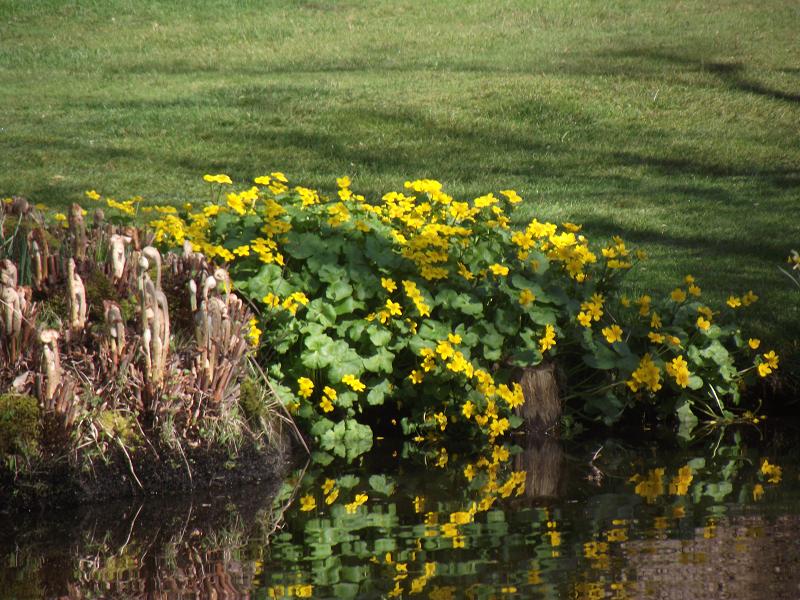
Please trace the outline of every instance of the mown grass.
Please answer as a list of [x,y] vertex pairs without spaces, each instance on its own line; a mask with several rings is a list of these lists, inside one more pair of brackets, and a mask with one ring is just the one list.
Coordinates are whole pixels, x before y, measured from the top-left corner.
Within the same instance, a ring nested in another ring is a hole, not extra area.
[[800,296],[778,269],[792,247],[800,247],[800,130],[799,5],[791,0],[776,0],[766,5],[739,0],[668,3],[628,0],[611,3],[546,1],[295,1],[249,2],[226,0],[185,3],[116,0],[73,2],[0,0],[0,195],[21,194],[57,207],[78,199],[91,187],[118,198],[138,194],[155,201],[198,199],[209,193],[200,178],[206,172],[225,172],[244,182],[271,170],[283,170],[296,183],[331,189],[334,177],[349,173],[359,191],[376,195],[417,177],[437,177],[458,197],[513,187],[527,199],[527,209],[541,218],[582,222],[590,238],[619,234],[648,251],[652,259],[631,278],[632,288],[668,290],[687,273],[693,273],[714,301],[751,288],[763,297],[753,312],[755,333],[773,338],[790,354],[800,335]]

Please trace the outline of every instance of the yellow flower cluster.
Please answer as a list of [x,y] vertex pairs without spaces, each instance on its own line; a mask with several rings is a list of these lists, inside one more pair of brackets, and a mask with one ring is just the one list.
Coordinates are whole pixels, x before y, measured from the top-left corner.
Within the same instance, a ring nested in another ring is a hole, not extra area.
[[262,297],[262,302],[267,308],[274,309],[281,309],[286,310],[293,315],[295,315],[300,306],[306,306],[309,301],[308,297],[302,292],[295,292],[286,297],[283,301],[276,295],[271,292]]
[[577,317],[578,322],[585,327],[591,327],[592,321],[599,321],[604,314],[603,307],[605,299],[601,294],[595,293],[590,300],[586,301],[581,304],[581,310]]
[[691,374],[688,368],[688,364],[681,354],[665,365],[665,369],[668,374],[673,377],[678,385],[683,388],[687,387],[689,383],[689,378]]
[[662,388],[660,381],[661,373],[657,365],[655,365],[649,353],[647,353],[641,359],[637,368],[631,375],[631,379],[626,382],[631,391],[636,392],[642,387],[646,387],[650,392],[656,392]]

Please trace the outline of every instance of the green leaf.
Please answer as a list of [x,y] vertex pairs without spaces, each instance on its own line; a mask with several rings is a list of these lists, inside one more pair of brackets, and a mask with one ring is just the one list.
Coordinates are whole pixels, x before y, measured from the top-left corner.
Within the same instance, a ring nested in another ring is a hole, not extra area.
[[469,294],[461,293],[454,298],[450,306],[455,309],[469,316],[477,317],[483,315],[484,309],[483,303],[480,302],[472,298]]
[[311,460],[315,463],[320,465],[325,466],[329,465],[335,458],[329,453],[324,451],[314,451],[311,455]]
[[420,339],[431,341],[439,341],[446,338],[451,330],[449,324],[439,321],[431,319],[426,319],[420,326],[417,334]]
[[334,302],[338,302],[344,299],[352,296],[353,288],[345,279],[339,279],[329,284],[325,293],[326,297]]
[[697,390],[702,388],[704,386],[704,382],[702,378],[696,375],[690,375],[688,382],[688,387],[693,390]]
[[317,438],[321,437],[325,433],[333,429],[334,425],[334,422],[324,417],[320,417],[318,421],[317,421],[311,426],[310,431],[311,435]]
[[353,350],[345,355],[340,357],[332,364],[328,370],[328,376],[330,381],[335,382],[340,382],[345,375],[350,374],[359,377],[364,371],[364,362]]
[[519,329],[519,321],[518,314],[514,311],[508,309],[498,308],[495,312],[494,323],[498,331],[508,336],[516,333]]
[[315,299],[307,305],[306,319],[320,323],[325,327],[331,327],[336,323],[337,315],[333,306],[320,299]]
[[393,387],[391,383],[388,379],[383,379],[379,384],[372,386],[372,387],[367,395],[367,402],[371,405],[382,405],[386,396],[392,391]]
[[392,335],[391,331],[387,329],[371,323],[366,329],[372,344],[376,347],[381,347],[386,345],[391,341]]
[[680,425],[679,427],[678,436],[686,440],[692,440],[692,432],[698,423],[698,419],[691,409],[691,403],[687,400],[677,409],[676,414],[679,420]]
[[358,394],[354,391],[349,390],[347,391],[339,392],[336,399],[335,404],[343,408],[347,409],[353,406],[353,404],[358,402]]
[[351,296],[350,296],[335,304],[334,309],[338,317],[339,316],[349,314],[364,308],[364,303],[356,300]]
[[[320,281],[330,284],[335,284],[338,282],[349,280],[348,271],[343,267],[336,264],[324,264],[318,269],[317,276]],[[350,293],[352,293],[352,288],[350,288]]]
[[356,486],[360,482],[360,478],[353,475],[349,474],[337,478],[336,483],[340,488],[347,489],[351,489]]
[[287,242],[283,247],[284,251],[290,256],[299,260],[303,260],[315,255],[319,255],[329,251],[327,242],[316,233],[307,233],[292,231],[287,234]]
[[602,345],[597,345],[594,353],[584,355],[583,358],[584,363],[591,368],[603,370],[610,370],[617,367],[617,356],[609,347]]
[[330,365],[334,360],[336,356],[336,346],[334,340],[325,334],[306,336],[305,343],[306,349],[301,354],[301,361],[304,366],[310,369],[321,369]]
[[364,367],[369,371],[379,373],[391,373],[393,370],[393,364],[394,354],[384,347],[380,347],[373,356],[363,359]]
[[369,479],[369,486],[376,492],[383,495],[388,496],[392,495],[396,488],[395,483],[387,479],[385,475],[372,475]]

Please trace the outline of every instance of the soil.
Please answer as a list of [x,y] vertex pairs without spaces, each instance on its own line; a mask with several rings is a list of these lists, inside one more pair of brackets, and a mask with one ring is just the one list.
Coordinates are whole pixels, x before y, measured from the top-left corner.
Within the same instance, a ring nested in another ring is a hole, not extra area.
[[189,492],[222,490],[247,485],[279,481],[283,476],[289,463],[288,451],[249,442],[239,448],[235,455],[224,448],[186,448],[182,453],[170,447],[143,448],[129,453],[130,459],[120,450],[110,453],[105,460],[77,461],[83,468],[76,467],[63,460],[43,464],[33,472],[14,478],[8,471],[0,471],[0,512],[75,505],[133,497],[174,495]]

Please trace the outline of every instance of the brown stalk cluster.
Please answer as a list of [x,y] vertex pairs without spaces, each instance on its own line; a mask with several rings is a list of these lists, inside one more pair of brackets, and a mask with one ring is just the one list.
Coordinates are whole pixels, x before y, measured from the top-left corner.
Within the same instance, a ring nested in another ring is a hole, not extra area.
[[41,217],[26,205],[15,202],[0,212],[3,240],[17,236],[0,265],[0,391],[34,395],[38,399],[44,420],[55,423],[66,439],[77,428],[94,433],[119,434],[98,422],[97,415],[110,410],[125,417],[142,432],[168,422],[176,434],[190,443],[200,443],[201,422],[227,419],[238,401],[240,383],[246,371],[250,310],[231,290],[227,273],[210,265],[205,257],[186,248],[182,254],[162,254],[148,243],[146,232],[107,224],[99,210],[88,228],[78,204],[70,209],[67,229],[43,227]]

